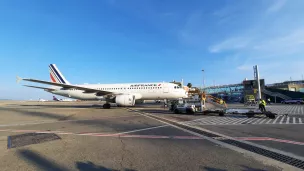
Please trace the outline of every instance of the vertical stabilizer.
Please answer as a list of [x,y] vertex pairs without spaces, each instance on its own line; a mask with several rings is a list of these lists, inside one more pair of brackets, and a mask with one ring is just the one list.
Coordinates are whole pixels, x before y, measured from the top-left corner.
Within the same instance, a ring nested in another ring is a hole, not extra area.
[[51,81],[54,82],[64,84],[70,84],[63,75],[60,71],[55,64],[51,64],[49,65],[50,77]]

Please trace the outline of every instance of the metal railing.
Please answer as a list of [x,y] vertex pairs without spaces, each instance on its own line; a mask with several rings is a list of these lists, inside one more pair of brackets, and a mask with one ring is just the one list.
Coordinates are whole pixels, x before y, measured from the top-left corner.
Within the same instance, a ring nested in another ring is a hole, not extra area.
[[282,99],[287,100],[292,99],[292,98],[281,93],[276,92],[272,92],[268,90],[264,89],[262,89],[262,93],[269,95],[269,96],[278,97]]

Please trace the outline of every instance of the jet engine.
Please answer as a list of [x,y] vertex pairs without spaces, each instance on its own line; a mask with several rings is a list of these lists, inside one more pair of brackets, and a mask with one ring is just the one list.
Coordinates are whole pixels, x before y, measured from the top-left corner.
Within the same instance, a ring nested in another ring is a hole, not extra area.
[[115,99],[115,104],[116,102],[117,106],[134,106],[135,104],[135,95],[117,95]]

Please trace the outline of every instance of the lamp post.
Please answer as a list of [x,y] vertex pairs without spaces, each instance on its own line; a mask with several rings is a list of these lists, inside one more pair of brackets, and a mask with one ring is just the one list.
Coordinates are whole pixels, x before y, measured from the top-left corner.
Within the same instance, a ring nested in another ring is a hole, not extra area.
[[205,82],[204,73],[204,69],[202,69],[203,75],[203,91],[205,88]]

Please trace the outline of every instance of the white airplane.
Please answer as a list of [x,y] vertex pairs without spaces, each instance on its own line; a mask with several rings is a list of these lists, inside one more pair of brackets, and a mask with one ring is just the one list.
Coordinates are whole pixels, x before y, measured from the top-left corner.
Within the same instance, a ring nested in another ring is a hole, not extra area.
[[59,99],[55,96],[53,96],[53,100],[55,101],[59,101],[68,102],[74,101],[76,100],[70,99]]
[[117,106],[135,106],[135,100],[147,100],[172,99],[185,98],[187,97],[187,93],[184,89],[177,85],[172,83],[159,82],[149,83],[136,83],[114,84],[96,84],[74,85],[69,83],[58,69],[55,64],[50,64],[49,67],[51,81],[46,81],[34,79],[26,78],[21,78],[17,76],[17,82],[21,81],[21,80],[38,83],[51,85],[56,87],[47,88],[28,85],[24,85],[24,86],[41,89],[54,94],[71,98],[83,100],[103,100],[107,102],[102,107],[107,109],[111,107],[109,103],[113,102],[117,104]]
[[41,99],[40,97],[39,102],[45,102],[49,100]]

